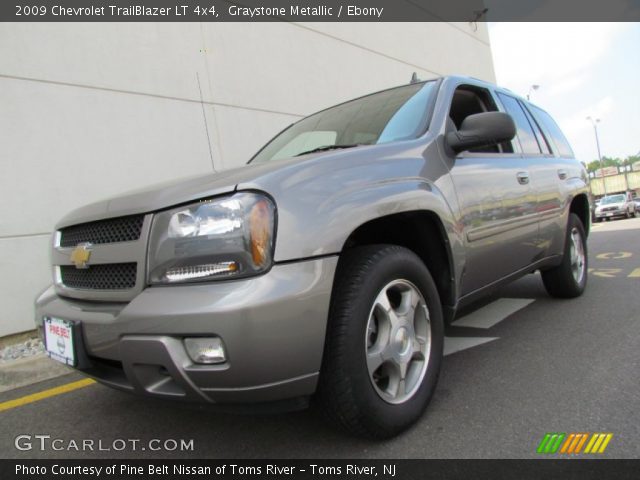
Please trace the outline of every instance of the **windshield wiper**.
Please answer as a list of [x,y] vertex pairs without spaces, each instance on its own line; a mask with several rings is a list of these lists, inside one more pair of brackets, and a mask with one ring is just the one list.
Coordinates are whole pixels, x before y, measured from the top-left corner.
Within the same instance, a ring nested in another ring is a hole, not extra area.
[[335,149],[343,149],[357,147],[363,144],[345,144],[341,145],[337,144],[335,145],[327,145],[319,147],[306,151],[299,153],[294,156],[300,156],[312,153],[332,150]]

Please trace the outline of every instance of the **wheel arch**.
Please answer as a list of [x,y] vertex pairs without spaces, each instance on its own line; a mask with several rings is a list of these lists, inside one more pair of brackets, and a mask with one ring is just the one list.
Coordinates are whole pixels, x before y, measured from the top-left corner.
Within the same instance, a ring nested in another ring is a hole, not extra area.
[[572,199],[570,205],[569,209],[569,213],[573,213],[577,215],[580,219],[583,225],[586,235],[588,236],[590,231],[591,217],[590,205],[588,197],[586,193],[579,193]]
[[448,307],[453,308],[456,302],[457,295],[451,246],[443,223],[435,212],[427,210],[417,210],[391,214],[370,220],[362,224],[352,231],[344,243],[342,252],[358,246],[374,244],[390,244],[402,246],[414,252],[425,264],[429,270],[435,282],[443,308]]

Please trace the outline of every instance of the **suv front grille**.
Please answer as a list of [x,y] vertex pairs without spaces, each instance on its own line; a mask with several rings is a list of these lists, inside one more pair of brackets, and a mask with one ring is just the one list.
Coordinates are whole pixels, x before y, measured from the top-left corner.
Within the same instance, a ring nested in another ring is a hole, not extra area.
[[122,217],[91,222],[67,227],[60,230],[60,247],[74,247],[80,243],[85,243],[100,244],[132,241],[139,240],[144,219],[144,215],[134,215],[132,216]]
[[93,265],[86,269],[78,269],[74,266],[64,265],[60,266],[60,276],[63,285],[70,288],[96,290],[114,290],[131,289],[136,285],[137,262],[126,263],[104,264]]

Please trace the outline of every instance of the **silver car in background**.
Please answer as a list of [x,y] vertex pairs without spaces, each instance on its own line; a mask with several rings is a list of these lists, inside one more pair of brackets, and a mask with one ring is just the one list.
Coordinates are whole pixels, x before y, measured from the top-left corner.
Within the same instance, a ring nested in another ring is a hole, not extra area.
[[620,193],[622,194],[609,195],[602,198],[597,206],[595,210],[595,218],[597,222],[619,218],[631,218],[637,216],[636,204],[629,193]]

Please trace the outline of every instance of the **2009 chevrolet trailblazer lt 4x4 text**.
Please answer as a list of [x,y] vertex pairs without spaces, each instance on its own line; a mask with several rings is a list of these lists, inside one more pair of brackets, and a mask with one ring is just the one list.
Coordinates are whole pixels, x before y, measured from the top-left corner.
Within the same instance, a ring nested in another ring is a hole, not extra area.
[[177,182],[86,206],[68,215],[55,227],[52,254],[54,284],[36,300],[36,322],[43,330],[49,354],[109,386],[149,396],[224,404],[300,408],[314,397],[337,422],[355,434],[382,439],[397,434],[419,419],[434,392],[443,354],[444,323],[451,320],[457,310],[497,286],[539,269],[547,291],[556,298],[582,295],[587,281],[587,237],[590,221],[587,172],[575,158],[561,130],[546,112],[507,91],[471,78],[447,77],[385,90],[344,103],[299,120],[270,141],[244,167]]

